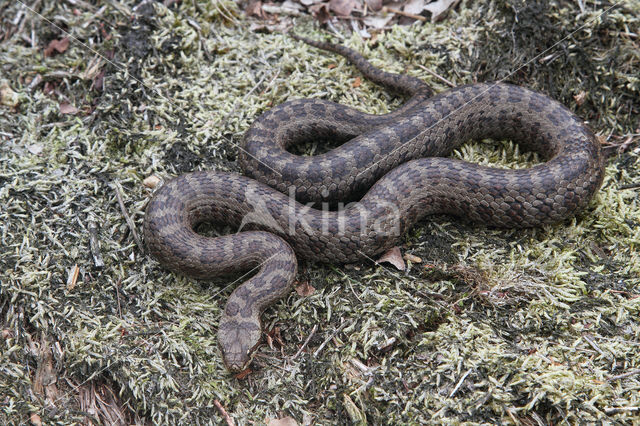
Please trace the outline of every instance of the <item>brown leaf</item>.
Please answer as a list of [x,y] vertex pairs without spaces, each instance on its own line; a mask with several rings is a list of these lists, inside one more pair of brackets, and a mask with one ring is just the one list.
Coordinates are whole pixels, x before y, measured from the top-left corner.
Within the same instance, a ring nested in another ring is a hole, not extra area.
[[397,246],[390,249],[386,252],[379,258],[377,263],[381,263],[386,262],[391,264],[399,270],[404,271],[406,268],[399,246],[398,248]]
[[143,180],[143,185],[148,188],[153,189],[157,186],[160,181],[159,177],[155,175],[151,175],[149,176]]
[[257,17],[261,19],[265,19],[266,15],[262,8],[262,2],[258,0],[256,1],[251,1],[245,10],[246,15],[249,16],[253,16]]
[[64,102],[59,105],[59,110],[61,114],[73,114],[71,115],[78,113],[78,109],[74,106],[67,102]]
[[382,9],[383,4],[382,0],[365,0],[369,8],[370,9],[374,11],[378,11]]
[[42,424],[42,422],[40,416],[36,413],[32,413],[30,416],[30,420],[33,425],[36,426],[41,426]]
[[354,9],[359,10],[360,8],[360,2],[357,0],[330,0],[329,5],[330,9],[338,15],[345,16],[349,16]]
[[407,253],[404,255],[404,259],[413,263],[421,263],[422,261],[423,260],[419,257],[409,253]]
[[98,91],[102,91],[103,89],[104,78],[105,72],[104,70],[101,70],[99,74],[94,78],[91,87],[94,89]]
[[0,84],[0,104],[8,106],[13,108],[17,106],[19,102],[19,98],[17,93],[13,91],[9,84],[5,81]]
[[249,376],[252,372],[253,371],[249,368],[246,368],[246,369],[240,372],[235,375],[235,378],[239,380],[242,380]]
[[60,53],[64,53],[67,49],[69,45],[69,37],[65,37],[57,41],[56,39],[52,40],[44,50],[45,57],[52,56],[54,52]]
[[298,426],[298,423],[292,417],[288,416],[280,419],[274,419],[268,418],[270,417],[265,418],[265,422],[267,426]]
[[580,106],[585,102],[587,95],[585,91],[582,91],[573,97],[576,102],[577,106]]
[[50,82],[51,81],[46,81],[43,88],[43,93],[49,95],[47,94],[51,94],[55,89],[57,85],[58,84],[54,81]]
[[359,76],[355,78],[353,84],[352,82],[352,87],[357,88],[361,85],[361,79]]
[[329,9],[329,3],[323,2],[325,3],[321,3],[315,4],[309,7],[309,9],[316,20],[317,19],[323,25],[331,19],[331,15]]
[[302,297],[310,296],[311,295],[315,293],[316,289],[312,286],[306,281],[301,283],[295,288],[298,295]]

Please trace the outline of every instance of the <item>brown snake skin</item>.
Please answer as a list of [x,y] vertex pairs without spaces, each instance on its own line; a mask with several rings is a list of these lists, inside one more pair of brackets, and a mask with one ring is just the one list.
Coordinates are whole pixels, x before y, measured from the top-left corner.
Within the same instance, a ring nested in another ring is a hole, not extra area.
[[[225,364],[231,370],[244,369],[261,337],[260,315],[263,309],[289,292],[297,272],[296,255],[314,261],[344,263],[370,258],[397,244],[403,233],[420,219],[430,214],[443,213],[467,217],[475,222],[502,227],[527,227],[562,221],[584,207],[603,182],[603,162],[598,141],[581,120],[556,101],[527,89],[502,83],[486,83],[463,86],[433,96],[424,82],[409,76],[386,73],[372,66],[359,54],[347,48],[295,37],[313,46],[338,53],[354,64],[367,78],[410,97],[397,111],[384,115],[369,115],[345,106],[318,99],[302,99],[285,102],[258,117],[246,134],[239,160],[247,176],[213,171],[189,173],[172,179],[159,189],[148,204],[144,226],[145,239],[150,252],[163,266],[200,279],[258,269],[257,273],[238,287],[229,298],[220,321],[218,336]],[[442,157],[467,140],[512,139],[527,149],[537,151],[547,161],[527,169],[498,169]],[[349,141],[327,153],[310,157],[295,156],[285,150],[293,144],[319,138],[337,138]],[[193,227],[204,221],[229,224],[250,231],[214,238],[197,235]],[[314,209],[300,202],[333,202],[351,199],[367,192],[358,202],[336,211]],[[294,194],[299,203],[284,194]]]

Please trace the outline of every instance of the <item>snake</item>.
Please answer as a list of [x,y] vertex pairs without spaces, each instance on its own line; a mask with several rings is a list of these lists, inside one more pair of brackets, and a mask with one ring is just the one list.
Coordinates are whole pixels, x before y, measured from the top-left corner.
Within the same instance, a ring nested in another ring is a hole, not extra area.
[[[541,93],[499,81],[464,85],[434,94],[427,83],[413,76],[386,72],[372,65],[360,53],[344,46],[292,35],[308,45],[343,56],[368,79],[407,98],[401,106],[387,114],[368,114],[351,107],[321,99],[293,99],[267,110],[252,123],[239,146],[238,162],[244,174],[219,171],[197,171],[174,177],[155,190],[147,206],[144,221],[144,238],[149,253],[166,269],[198,279],[234,276],[244,280],[229,296],[218,323],[218,342],[225,367],[233,373],[248,368],[262,337],[261,313],[269,306],[292,291],[298,268],[298,258],[313,262],[344,264],[372,259],[398,244],[405,232],[428,215],[442,214],[458,216],[486,226],[513,228],[532,227],[561,222],[585,208],[603,182],[604,162],[598,139],[581,119],[560,103]],[[540,161],[529,168],[502,169],[446,157],[465,141],[513,140],[524,149],[539,153]],[[303,142],[335,140],[343,143],[319,155],[304,156],[292,153],[292,147]],[[227,224],[238,232],[211,237],[195,231],[201,223]]]

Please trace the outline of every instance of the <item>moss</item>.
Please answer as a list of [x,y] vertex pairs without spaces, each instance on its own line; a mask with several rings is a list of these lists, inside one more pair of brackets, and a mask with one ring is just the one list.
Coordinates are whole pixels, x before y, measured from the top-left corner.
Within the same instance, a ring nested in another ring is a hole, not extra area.
[[[19,101],[16,105],[0,105],[0,297],[0,422],[25,423],[34,412],[47,424],[86,421],[91,411],[81,398],[85,389],[111,389],[114,409],[128,422],[185,423],[220,422],[216,399],[239,424],[290,415],[300,423],[334,424],[336,420],[375,423],[550,423],[631,422],[638,404],[639,334],[640,236],[638,122],[638,2],[628,2],[599,17],[608,4],[586,0],[584,12],[570,2],[465,2],[442,23],[394,27],[371,43],[349,35],[344,43],[361,51],[384,70],[410,73],[444,91],[444,84],[421,67],[425,67],[458,84],[502,78],[546,92],[584,117],[605,142],[609,158],[603,188],[584,212],[560,225],[524,230],[495,230],[440,215],[418,225],[405,236],[402,249],[423,259],[403,273],[365,262],[350,266],[302,264],[299,277],[317,290],[306,298],[293,293],[267,311],[263,319],[272,344],[259,348],[251,375],[241,380],[226,374],[216,346],[216,330],[221,308],[232,287],[200,283],[169,273],[144,255],[125,222],[115,194],[120,186],[124,204],[140,231],[149,192],[141,181],[152,173],[167,177],[197,169],[236,170],[237,143],[257,115],[293,97],[321,97],[376,113],[388,112],[403,101],[368,81],[354,84],[360,74],[342,58],[314,49],[279,34],[247,33],[248,22],[233,2],[175,2],[169,9],[157,3],[134,9],[134,2],[107,4],[101,11],[87,3],[41,2],[38,11],[96,52],[73,40],[65,53],[43,58],[42,48],[65,34],[28,13],[21,32],[7,24],[22,9],[18,3],[3,9],[3,24],[13,35],[0,45],[0,71]],[[539,160],[510,142],[466,144],[453,157],[506,167],[523,167]],[[34,390],[45,353],[53,355],[57,393],[52,404]],[[97,52],[105,56],[102,92],[85,73]],[[95,267],[89,248],[89,225],[96,223],[105,267]],[[325,38],[308,17],[298,19],[296,32],[315,38]],[[75,116],[59,113],[59,104],[65,100],[83,111]],[[108,424],[107,408],[95,406],[98,420]],[[68,280],[75,265],[80,269],[78,281]],[[583,90],[587,96],[580,106],[574,97]],[[36,48],[22,36],[31,37],[33,21]],[[318,325],[304,351],[294,356]],[[44,81],[29,87],[39,73]]]

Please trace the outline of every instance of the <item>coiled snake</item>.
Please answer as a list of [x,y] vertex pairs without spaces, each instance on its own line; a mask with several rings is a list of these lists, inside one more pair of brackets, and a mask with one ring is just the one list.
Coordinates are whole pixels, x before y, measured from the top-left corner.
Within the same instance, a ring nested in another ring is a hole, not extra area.
[[[261,337],[260,316],[263,309],[289,292],[297,272],[296,255],[313,261],[347,263],[374,256],[395,245],[405,230],[427,215],[441,213],[463,216],[480,223],[503,227],[527,227],[562,221],[584,207],[603,182],[603,162],[598,141],[581,120],[556,101],[530,90],[500,82],[466,85],[433,96],[428,86],[416,78],[384,72],[374,67],[355,51],[341,46],[295,37],[313,46],[338,53],[348,59],[369,79],[410,97],[397,111],[384,115],[369,115],[348,107],[323,100],[303,99],[285,102],[261,115],[246,133],[239,160],[247,176],[213,171],[189,173],[172,179],[157,191],[147,206],[144,225],[145,240],[151,254],[167,268],[199,279],[254,269],[259,271],[235,290],[228,299],[219,324],[218,337],[225,365],[231,370],[244,369]],[[485,138],[512,139],[527,149],[538,152],[546,161],[528,169],[504,170],[441,157],[465,141]],[[326,153],[308,158],[288,153],[287,147],[316,138],[336,138],[349,141]],[[203,221],[240,226],[243,232],[216,238],[201,236],[192,229]],[[333,203],[365,194],[359,201],[339,210],[315,209],[302,202]]]

